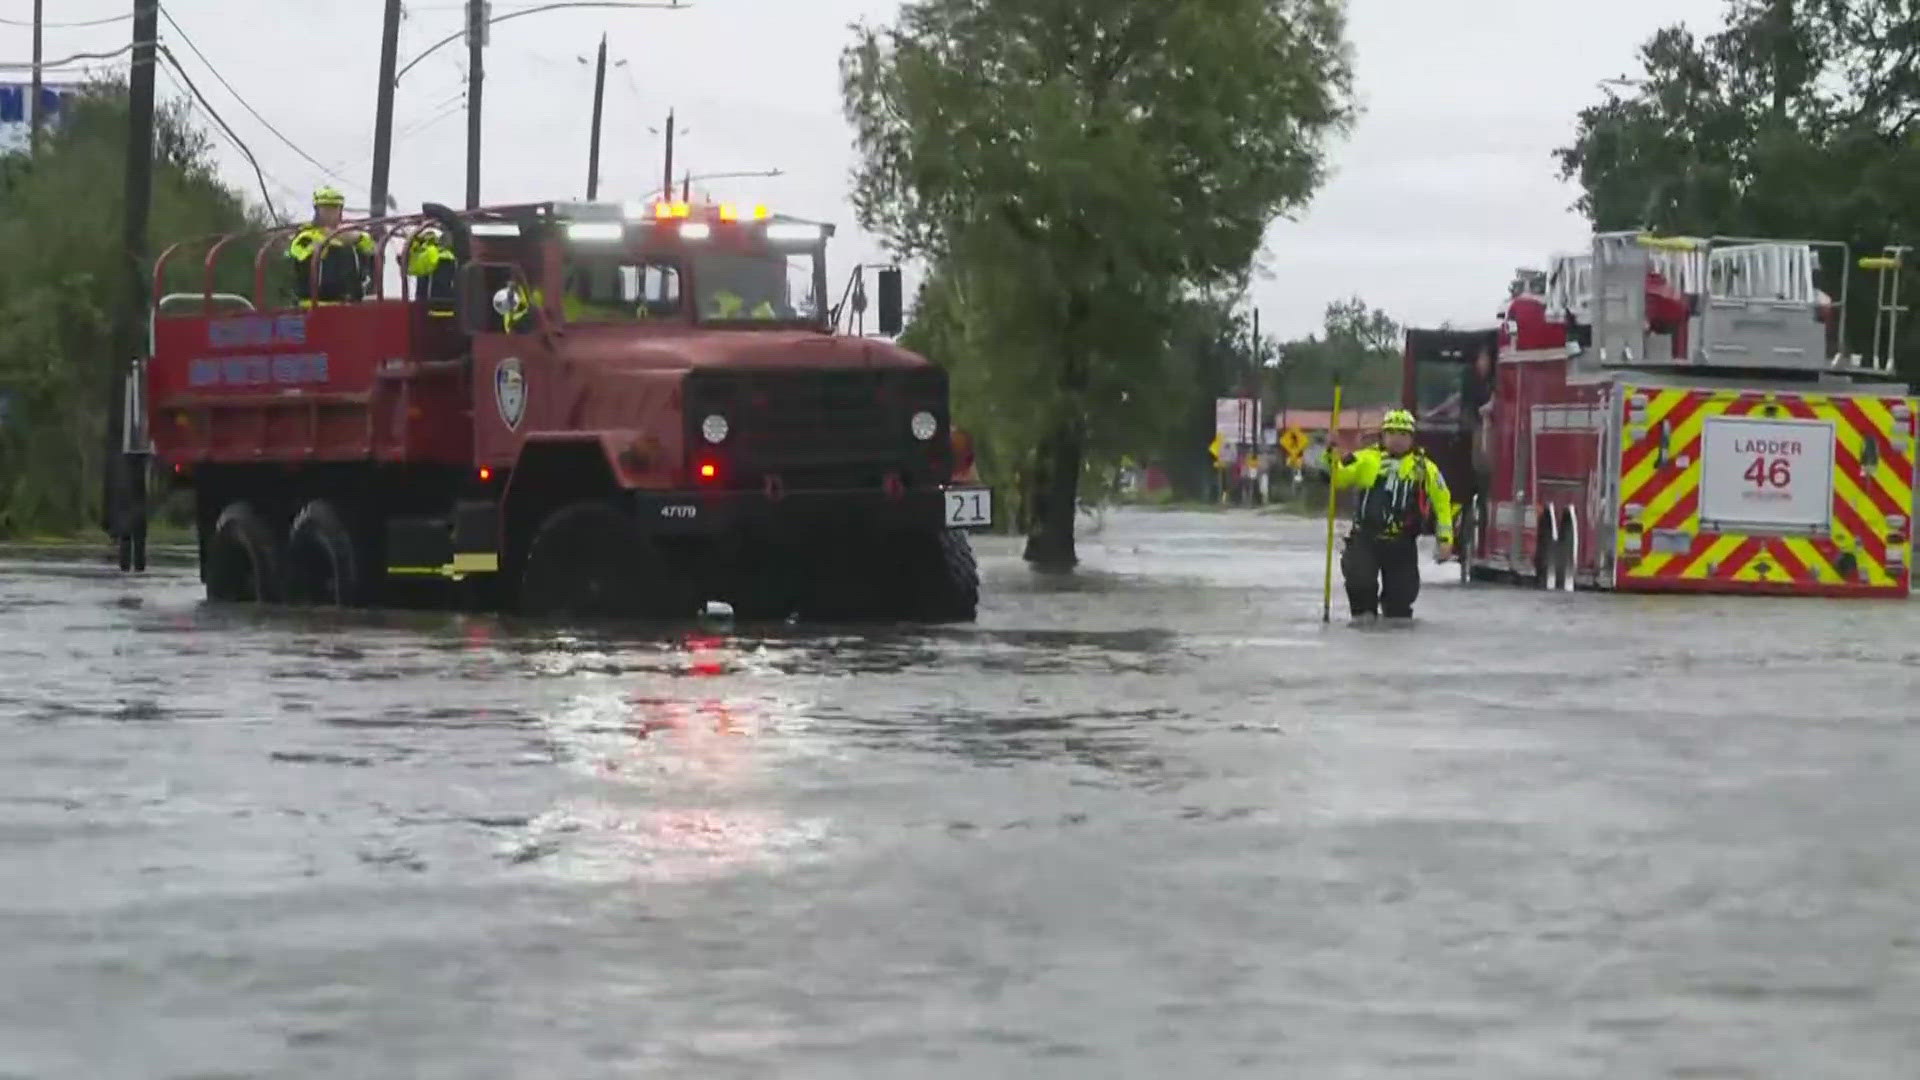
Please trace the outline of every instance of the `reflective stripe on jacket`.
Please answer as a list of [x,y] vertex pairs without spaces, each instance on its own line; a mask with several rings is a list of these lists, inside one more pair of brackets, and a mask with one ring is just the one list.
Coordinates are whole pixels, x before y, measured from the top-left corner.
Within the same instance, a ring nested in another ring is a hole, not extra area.
[[[290,241],[287,252],[288,256],[297,261],[304,261],[312,256],[316,248],[333,233],[332,229],[309,223],[296,232]],[[349,244],[361,255],[371,255],[375,247],[372,237],[365,232],[334,235],[329,246],[337,247]]]

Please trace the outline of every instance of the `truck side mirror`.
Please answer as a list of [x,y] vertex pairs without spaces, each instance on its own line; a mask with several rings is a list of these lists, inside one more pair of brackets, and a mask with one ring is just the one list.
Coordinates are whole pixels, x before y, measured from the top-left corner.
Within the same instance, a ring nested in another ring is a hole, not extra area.
[[902,282],[901,270],[897,267],[888,267],[878,271],[878,309],[877,318],[879,333],[891,337],[899,335],[903,327]]

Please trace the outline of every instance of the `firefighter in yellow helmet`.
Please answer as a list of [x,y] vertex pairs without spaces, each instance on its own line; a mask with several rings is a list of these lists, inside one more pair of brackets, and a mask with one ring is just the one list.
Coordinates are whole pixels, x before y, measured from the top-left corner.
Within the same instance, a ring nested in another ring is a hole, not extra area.
[[1430,522],[1436,537],[1438,558],[1443,562],[1450,556],[1453,540],[1453,509],[1450,493],[1438,466],[1413,446],[1415,423],[1411,412],[1394,408],[1382,419],[1382,445],[1364,448],[1342,458],[1331,470],[1334,489],[1357,488],[1361,492],[1340,564],[1353,618],[1410,618],[1420,587],[1417,538]]
[[395,256],[402,263],[407,274],[415,279],[414,299],[427,302],[429,314],[443,317],[451,315],[456,283],[457,257],[449,245],[441,227],[429,224],[418,229],[409,240],[405,252]]
[[[322,186],[313,195],[314,218],[294,234],[286,252],[295,272],[295,294],[306,308],[317,302],[328,303],[358,300],[364,297],[375,244],[371,235],[362,230],[348,230],[328,238],[339,226],[344,212],[344,196],[336,189]],[[318,295],[314,295],[312,264],[317,256],[321,261]]]

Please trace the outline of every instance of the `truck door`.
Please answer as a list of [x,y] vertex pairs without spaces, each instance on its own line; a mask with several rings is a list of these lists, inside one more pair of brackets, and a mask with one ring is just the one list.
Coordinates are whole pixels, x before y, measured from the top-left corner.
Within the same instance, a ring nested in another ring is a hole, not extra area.
[[465,268],[463,312],[471,342],[474,464],[499,468],[513,465],[526,434],[544,425],[543,381],[551,376],[552,328],[545,291],[537,290],[520,263],[476,262]]

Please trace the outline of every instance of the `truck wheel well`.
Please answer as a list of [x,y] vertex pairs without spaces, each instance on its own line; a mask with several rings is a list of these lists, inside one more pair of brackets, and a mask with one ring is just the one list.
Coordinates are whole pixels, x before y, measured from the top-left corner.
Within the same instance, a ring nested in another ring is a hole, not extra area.
[[583,500],[606,497],[618,490],[610,467],[599,442],[531,443],[524,447],[509,480],[502,511],[505,545],[501,570],[509,581],[516,579],[533,537],[548,515],[563,506]]

